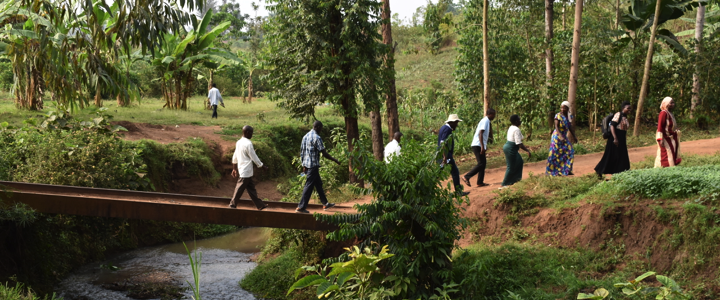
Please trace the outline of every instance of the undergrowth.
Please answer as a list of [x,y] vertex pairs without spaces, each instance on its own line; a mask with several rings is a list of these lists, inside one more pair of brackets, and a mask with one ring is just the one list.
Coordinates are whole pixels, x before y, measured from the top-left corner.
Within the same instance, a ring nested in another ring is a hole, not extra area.
[[303,293],[297,293],[290,296],[286,296],[287,291],[295,280],[295,270],[305,265],[311,265],[318,262],[325,245],[323,233],[305,230],[285,229],[272,229],[271,237],[263,248],[259,258],[260,263],[239,282],[240,286],[260,298],[267,299],[313,299],[315,294]]

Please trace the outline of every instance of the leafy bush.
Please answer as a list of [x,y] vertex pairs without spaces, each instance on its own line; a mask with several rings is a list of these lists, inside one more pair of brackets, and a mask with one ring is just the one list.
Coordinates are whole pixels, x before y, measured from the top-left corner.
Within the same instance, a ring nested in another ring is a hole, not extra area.
[[286,295],[287,291],[293,283],[295,270],[303,266],[302,258],[302,254],[298,248],[291,248],[276,258],[264,263],[260,264],[243,278],[239,283],[242,288],[255,294],[258,298],[267,299],[287,299]]
[[[507,243],[500,246],[479,246],[454,254],[453,275],[454,280],[461,283],[459,288],[460,294],[452,299],[515,299],[507,296],[509,291],[521,297],[516,299],[574,299],[580,290],[595,286],[602,285],[610,286],[614,281],[608,276],[600,280],[588,279],[586,273],[601,271],[605,263],[605,254],[579,249],[559,249],[542,246],[533,246],[511,243]],[[613,274],[616,276],[624,274]]]
[[441,287],[450,280],[450,256],[455,244],[465,226],[465,222],[460,216],[461,206],[466,202],[464,198],[437,183],[448,176],[449,168],[440,168],[436,162],[437,153],[435,143],[422,145],[415,141],[404,142],[402,155],[395,157],[390,164],[375,160],[370,149],[362,141],[357,144],[356,152],[348,153],[356,163],[357,175],[372,186],[371,192],[375,200],[368,204],[356,205],[358,215],[315,215],[319,220],[340,225],[340,229],[327,235],[329,240],[343,241],[355,238],[362,239],[361,248],[369,247],[373,244],[386,245],[395,256],[390,262],[380,265],[384,272],[408,278],[410,287],[401,297],[414,299],[421,298],[428,298],[434,294],[436,288]]
[[699,194],[705,194],[720,191],[720,165],[707,165],[705,166],[662,168],[635,170],[629,171],[614,175],[611,182],[626,193],[640,195],[651,198],[683,198]]
[[[142,140],[136,143],[137,147],[142,150],[142,154],[141,158],[147,166],[148,172],[148,176],[153,184],[154,188],[161,191],[165,191],[169,188],[168,183],[172,181],[174,174],[185,172],[190,176],[197,177],[209,185],[213,186],[217,184],[221,177],[220,173],[216,170],[213,162],[211,158],[214,154],[208,145],[201,139],[189,139],[183,143],[161,144],[151,140]],[[125,142],[134,144],[135,142]]]
[[56,300],[56,299],[60,300],[62,298],[56,298],[54,294],[50,296],[40,297],[34,294],[31,289],[26,289],[21,283],[17,283],[14,287],[8,285],[8,283],[0,284],[0,299],[7,300]]
[[14,76],[12,70],[12,66],[10,62],[0,62],[0,90],[3,91],[10,91],[12,88],[14,81]]

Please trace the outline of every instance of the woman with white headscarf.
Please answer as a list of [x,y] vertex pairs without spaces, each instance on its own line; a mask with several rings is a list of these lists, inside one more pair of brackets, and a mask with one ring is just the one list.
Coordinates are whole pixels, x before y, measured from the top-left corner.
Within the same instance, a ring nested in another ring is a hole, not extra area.
[[[564,101],[561,105],[561,111],[554,117],[554,125],[555,129],[553,132],[549,152],[549,156],[547,161],[546,174],[553,176],[561,175],[562,176],[573,175],[572,170],[574,158],[574,149],[572,144],[568,138],[568,132],[572,133],[572,137],[575,137],[574,129],[571,124],[569,116],[570,105],[568,101]],[[574,142],[577,142],[576,138]]]
[[655,164],[655,168],[664,167],[672,167],[681,163],[681,159],[679,153],[679,136],[680,132],[677,128],[677,123],[671,111],[675,106],[674,100],[670,97],[665,97],[660,106],[661,111],[658,118],[658,126],[656,134],[656,139],[658,143],[658,149]]

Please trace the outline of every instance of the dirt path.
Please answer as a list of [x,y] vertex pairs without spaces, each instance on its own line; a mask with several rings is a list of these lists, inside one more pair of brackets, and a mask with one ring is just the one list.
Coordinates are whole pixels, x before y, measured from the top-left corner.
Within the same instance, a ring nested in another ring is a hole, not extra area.
[[[492,192],[499,188],[504,178],[506,167],[501,168],[487,169],[485,175],[485,182],[490,184],[490,186],[482,187],[477,187],[474,185],[476,178],[470,180],[473,186],[469,188],[463,184],[465,191],[470,192],[469,197],[471,203],[466,212],[467,215],[474,215],[486,208],[491,199],[496,195]],[[713,154],[720,151],[720,138],[700,140],[681,142],[681,154],[697,154],[704,155]],[[574,174],[581,175],[593,173],[596,165],[600,160],[603,153],[595,153],[575,156],[573,170]],[[632,148],[628,150],[631,163],[644,160],[648,156],[655,157],[657,153],[657,146],[646,146],[648,147]],[[539,161],[541,162],[528,163],[524,165],[523,172],[523,178],[528,178],[530,174],[545,174],[546,161]],[[368,203],[373,199],[370,197],[364,197],[364,198],[345,204],[350,206],[356,203]],[[523,151],[520,152],[526,160],[527,154]]]
[[[235,148],[235,141],[230,141],[223,139],[219,132],[223,129],[219,126],[208,126],[186,125],[170,126],[141,123],[134,123],[126,121],[113,122],[113,123],[124,127],[129,131],[125,132],[120,132],[126,140],[136,141],[143,139],[153,140],[163,144],[183,142],[189,138],[200,138],[207,142],[214,142],[219,146],[220,156],[227,152]],[[176,180],[173,184],[174,188],[171,192],[183,194],[212,196],[223,197],[231,197],[234,191],[236,180],[229,176],[233,166],[229,164],[223,164],[223,168],[222,177],[217,187],[212,187],[208,186],[202,181],[194,179],[184,179]],[[282,199],[283,195],[277,191],[278,182],[270,180],[255,183],[260,198],[276,201]],[[244,198],[249,197],[245,193]]]

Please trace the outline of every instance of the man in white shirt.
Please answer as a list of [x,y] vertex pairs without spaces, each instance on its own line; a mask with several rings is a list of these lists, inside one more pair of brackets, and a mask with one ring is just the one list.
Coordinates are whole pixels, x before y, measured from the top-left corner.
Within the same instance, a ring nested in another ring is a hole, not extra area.
[[386,145],[384,151],[384,159],[385,163],[390,163],[391,159],[392,161],[392,156],[398,156],[401,154],[401,150],[400,141],[403,134],[399,131],[394,133],[393,140]]
[[217,120],[217,111],[218,101],[222,107],[225,107],[222,97],[218,89],[217,88],[215,82],[214,84],[213,82],[212,87],[209,91],[208,96],[208,100],[213,110],[213,113],[211,118],[216,118]]
[[487,145],[491,129],[491,121],[496,117],[496,111],[490,107],[487,111],[487,115],[480,121],[475,132],[471,146],[477,162],[476,166],[463,176],[462,180],[467,186],[471,186],[469,179],[477,174],[477,186],[480,187],[488,186],[490,184],[484,183],[484,178],[487,161],[486,158]]
[[253,162],[259,167],[267,170],[268,168],[260,161],[255,152],[251,139],[253,134],[253,128],[247,125],[243,127],[243,136],[236,144],[236,148],[232,160],[233,166],[232,177],[238,177],[238,181],[232,198],[229,207],[236,208],[236,203],[240,198],[246,189],[257,209],[261,210],[269,206],[258,198],[254,183],[252,179],[253,175]]

